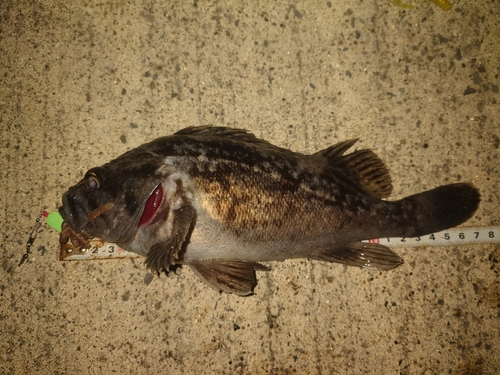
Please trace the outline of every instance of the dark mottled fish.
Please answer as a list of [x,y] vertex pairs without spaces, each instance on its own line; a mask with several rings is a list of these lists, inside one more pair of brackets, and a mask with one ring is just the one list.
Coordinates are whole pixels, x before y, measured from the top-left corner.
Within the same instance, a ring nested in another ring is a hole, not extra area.
[[359,242],[367,239],[381,237],[415,237],[456,226],[470,218],[478,207],[480,196],[475,187],[462,183],[446,185],[393,202],[380,200],[390,195],[392,188],[390,176],[382,161],[371,150],[360,150],[344,154],[357,140],[345,141],[311,155],[303,155],[272,145],[243,130],[218,127],[201,126],[188,128],[145,144],[100,167],[89,170],[83,179],[64,194],[63,205],[59,210],[64,220],[61,243],[66,243],[69,237],[73,245],[87,247],[87,238],[96,237],[117,244],[125,249],[146,256],[147,268],[158,272],[176,264],[188,264],[199,277],[216,289],[243,295],[251,293],[256,283],[255,270],[268,269],[257,262],[293,258],[306,258],[384,270],[390,269],[403,262],[398,255],[384,245]]

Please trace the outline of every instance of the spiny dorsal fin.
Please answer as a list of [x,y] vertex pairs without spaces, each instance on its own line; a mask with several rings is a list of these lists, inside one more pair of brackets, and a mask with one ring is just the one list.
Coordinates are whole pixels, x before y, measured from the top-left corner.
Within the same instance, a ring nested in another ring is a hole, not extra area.
[[341,142],[340,142],[316,153],[315,155],[320,155],[325,158],[330,160],[334,160],[336,161],[340,159],[348,149],[352,147],[358,140],[357,138]]
[[374,153],[370,150],[365,149],[356,151],[346,155],[343,154],[358,140],[354,139],[339,143],[315,154],[314,156],[325,160],[329,166],[338,168],[364,191],[371,196],[378,198],[384,198],[389,196],[392,191],[392,182],[388,171],[382,160]]
[[175,135],[208,136],[225,137],[246,142],[259,143],[270,145],[270,143],[264,140],[259,139],[252,133],[244,129],[239,129],[227,127],[214,126],[208,125],[201,126],[195,126],[186,128],[179,131],[175,133]]
[[201,126],[195,126],[182,129],[173,135],[191,136],[203,139],[211,139],[215,137],[225,138],[225,139],[249,144],[263,148],[274,152],[278,152],[282,154],[295,156],[300,155],[289,150],[272,144],[265,140],[257,138],[254,134],[244,129],[240,129],[225,127],[206,125]]

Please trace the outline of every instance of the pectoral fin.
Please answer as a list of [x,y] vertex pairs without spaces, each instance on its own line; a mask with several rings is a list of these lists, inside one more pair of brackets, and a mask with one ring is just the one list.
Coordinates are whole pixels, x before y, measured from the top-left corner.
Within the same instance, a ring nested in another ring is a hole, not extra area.
[[193,261],[188,264],[200,278],[210,286],[216,290],[235,294],[243,296],[251,294],[257,283],[255,274],[255,270],[269,270],[269,268],[257,263],[252,262],[230,261]]
[[321,251],[313,256],[309,256],[310,259],[340,263],[352,266],[356,266],[380,270],[389,270],[399,265],[404,261],[397,254],[384,245],[360,242],[356,242],[332,249]]
[[159,242],[151,247],[148,253],[145,261],[147,268],[158,273],[162,270],[168,270],[171,265],[174,264],[178,254],[191,228],[196,212],[194,208],[190,206],[185,206],[177,210],[173,211],[174,218],[172,231],[167,240]]

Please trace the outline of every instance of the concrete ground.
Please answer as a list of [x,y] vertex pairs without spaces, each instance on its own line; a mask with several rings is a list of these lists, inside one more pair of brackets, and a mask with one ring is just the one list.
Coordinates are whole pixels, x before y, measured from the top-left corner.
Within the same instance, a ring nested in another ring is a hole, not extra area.
[[140,260],[59,262],[58,234],[42,222],[28,260],[18,268],[33,226],[42,209],[56,210],[64,192],[89,169],[149,140],[191,125],[208,124],[247,128],[260,137],[299,152],[312,153],[341,140],[359,137],[358,147],[372,148],[387,164],[394,179],[394,199],[450,182],[470,181],[482,192],[482,205],[466,226],[500,225],[498,186],[500,181],[499,148],[500,2],[452,0],[453,8],[448,12],[426,0],[406,0],[414,6],[413,10],[394,5],[390,0],[261,2],[247,1],[48,1],[4,0],[0,8],[0,161],[1,245],[0,290],[0,374],[178,374],[185,373],[250,374],[500,374],[500,245],[407,248],[397,250],[406,263],[390,272],[377,272],[306,260],[293,260],[271,263],[272,272],[260,273],[255,295],[246,298],[216,293],[185,267],[169,277],[151,278]]

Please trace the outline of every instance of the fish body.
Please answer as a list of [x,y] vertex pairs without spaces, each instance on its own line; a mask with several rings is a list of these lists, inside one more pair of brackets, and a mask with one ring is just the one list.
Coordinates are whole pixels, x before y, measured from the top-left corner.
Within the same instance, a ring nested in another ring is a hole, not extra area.
[[81,181],[66,192],[59,210],[65,221],[60,240],[63,245],[70,238],[74,245],[84,245],[87,238],[98,237],[146,257],[146,265],[153,271],[167,270],[174,264],[187,264],[207,283],[217,289],[242,295],[251,294],[256,283],[255,270],[268,269],[257,262],[297,258],[308,258],[377,269],[390,269],[403,262],[399,256],[383,245],[362,243],[367,239],[381,237],[414,237],[456,226],[470,218],[478,206],[481,197],[475,188],[467,184],[446,185],[393,202],[384,200],[392,191],[391,179],[383,162],[370,149],[345,153],[357,140],[343,142],[311,155],[305,155],[275,146],[243,130],[219,127],[201,126],[187,128],[170,136],[159,138],[130,151],[103,166],[89,170]]

